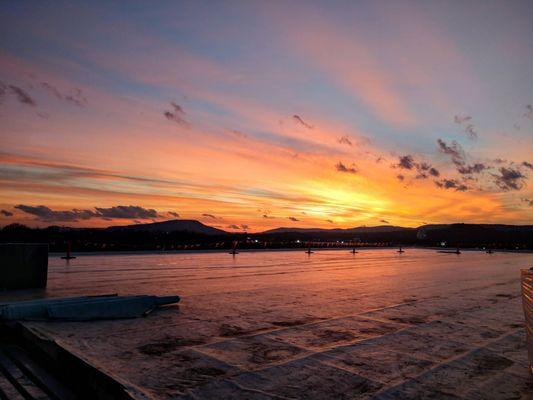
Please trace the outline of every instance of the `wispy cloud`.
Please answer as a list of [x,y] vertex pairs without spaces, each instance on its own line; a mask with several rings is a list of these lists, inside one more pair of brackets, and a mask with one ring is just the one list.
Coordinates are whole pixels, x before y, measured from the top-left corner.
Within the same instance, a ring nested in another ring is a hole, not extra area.
[[9,85],[9,88],[11,91],[16,97],[18,101],[22,104],[28,105],[29,106],[36,107],[37,105],[36,101],[23,89],[17,86],[13,85]]
[[525,106],[526,110],[526,111],[523,116],[526,118],[531,119],[533,119],[533,105],[529,104]]
[[439,187],[445,189],[454,189],[457,191],[464,191],[468,190],[468,187],[462,183],[455,179],[442,179],[434,182]]
[[304,121],[300,116],[295,114],[292,118],[299,124],[303,126],[308,129],[313,129],[313,126]]
[[461,174],[467,174],[465,175],[472,174],[476,174],[490,168],[490,167],[482,163],[474,163],[476,164],[468,165],[460,165],[458,166],[457,171]]
[[353,144],[349,137],[345,135],[337,139],[338,143],[343,144],[350,146],[353,146]]
[[290,216],[288,217],[287,218],[292,221],[297,222],[300,220],[295,217],[291,216]]
[[4,99],[7,93],[7,85],[0,81],[0,106],[3,102],[3,98]]
[[79,107],[83,107],[87,105],[88,101],[81,89],[77,88],[72,89],[69,93],[62,93],[58,88],[51,84],[47,82],[41,82],[40,85],[57,99],[73,104]]
[[339,161],[335,166],[336,170],[340,172],[347,173],[356,174],[358,171],[356,167],[352,164],[352,166],[347,166],[341,162]]
[[454,122],[457,124],[462,124],[466,122],[469,122],[472,118],[472,117],[467,115],[465,116],[455,115],[454,118]]
[[477,139],[478,135],[477,131],[475,130],[475,126],[469,122],[473,120],[471,116],[465,116],[455,115],[454,118],[454,122],[462,126],[465,133],[467,133],[468,137],[471,139]]
[[1,211],[0,209],[0,214],[6,217],[10,217],[13,216],[13,213],[9,211],[2,209]]
[[[399,156],[398,163],[394,167],[406,170],[413,170],[417,172],[415,179],[425,179],[430,176],[437,177],[441,174],[437,169],[430,164],[426,162],[422,161],[416,161],[412,155],[405,155],[403,156]],[[404,175],[400,175],[403,177],[399,180],[403,180]]]
[[458,166],[461,166],[465,164],[466,155],[460,144],[453,140],[450,146],[442,139],[437,140],[438,145],[438,149],[443,153],[450,155],[453,163]]
[[525,179],[527,178],[522,172],[517,169],[504,167],[499,167],[499,174],[492,174],[495,179],[495,184],[501,189],[505,191],[516,190],[520,190],[523,188]]
[[176,103],[177,102],[172,101],[170,104],[172,108],[171,112],[168,110],[164,111],[163,115],[169,120],[177,123],[183,125],[187,125],[188,123],[185,119],[185,113],[181,106]]

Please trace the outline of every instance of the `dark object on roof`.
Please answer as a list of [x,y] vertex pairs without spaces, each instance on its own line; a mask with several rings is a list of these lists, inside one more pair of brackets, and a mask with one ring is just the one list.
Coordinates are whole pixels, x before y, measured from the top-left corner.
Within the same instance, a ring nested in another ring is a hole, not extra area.
[[134,318],[146,315],[158,307],[179,302],[180,296],[164,296],[160,297],[147,295],[129,296],[106,295],[104,296],[89,296],[53,299],[45,299],[5,303],[0,303],[0,320],[48,320],[83,321],[105,319]]
[[11,290],[41,288],[45,288],[47,283],[48,261],[48,244],[34,243],[2,243],[0,246],[0,290]]

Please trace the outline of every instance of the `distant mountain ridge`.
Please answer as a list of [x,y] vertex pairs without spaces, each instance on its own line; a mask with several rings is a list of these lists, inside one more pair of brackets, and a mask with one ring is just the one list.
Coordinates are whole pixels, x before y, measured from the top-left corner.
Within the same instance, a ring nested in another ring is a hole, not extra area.
[[[513,233],[511,232],[529,233],[533,234],[533,225],[480,224],[471,224],[456,223],[452,224],[428,224],[413,228],[389,225],[369,226],[371,227],[364,226],[349,228],[313,228],[281,227],[255,233],[259,235],[280,235],[287,234],[318,235],[323,234],[327,236],[336,235],[369,234],[400,234],[405,233],[416,234],[419,239],[425,238],[439,232],[455,232],[459,231],[464,232],[481,233],[491,231],[504,232]],[[226,235],[240,232],[229,232],[213,227],[206,225],[199,221],[195,220],[185,220],[175,219],[166,221],[120,226],[112,226],[104,229],[110,231],[167,232],[165,233],[180,232],[189,232],[198,234],[213,235]]]
[[294,233],[328,233],[332,234],[339,233],[344,233],[348,234],[353,233],[381,233],[403,231],[414,230],[418,228],[409,228],[396,226],[384,225],[369,227],[364,226],[351,228],[298,228],[282,227],[269,230],[262,232],[262,234]]
[[149,223],[120,226],[112,226],[105,229],[109,231],[128,231],[151,232],[188,232],[209,235],[224,235],[229,233],[226,231],[206,225],[196,220],[180,220],[176,219],[166,221]]

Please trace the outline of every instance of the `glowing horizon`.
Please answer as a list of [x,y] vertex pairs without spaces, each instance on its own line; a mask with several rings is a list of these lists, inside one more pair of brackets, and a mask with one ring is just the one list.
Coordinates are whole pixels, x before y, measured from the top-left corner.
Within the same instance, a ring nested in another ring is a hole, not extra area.
[[404,2],[398,3],[370,2],[298,3],[161,3],[157,7],[142,2],[119,5],[95,2],[87,5],[11,3],[1,5],[0,95],[0,227],[15,222],[31,225],[105,226],[174,219],[194,219],[225,230],[255,232],[282,226],[336,228],[388,224],[414,227],[427,223],[533,223],[533,91],[532,4],[525,1],[458,4]]

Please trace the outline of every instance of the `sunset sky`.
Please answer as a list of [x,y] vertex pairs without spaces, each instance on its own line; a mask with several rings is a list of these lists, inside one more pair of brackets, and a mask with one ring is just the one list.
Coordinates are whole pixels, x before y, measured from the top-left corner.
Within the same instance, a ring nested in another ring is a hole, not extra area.
[[533,224],[533,1],[346,1],[320,2],[274,1],[78,2],[2,1],[0,7],[0,227],[17,221],[28,225],[104,226],[180,218],[197,220],[230,231],[258,231],[279,226],[341,228],[368,225],[418,226],[427,223],[467,222]]

